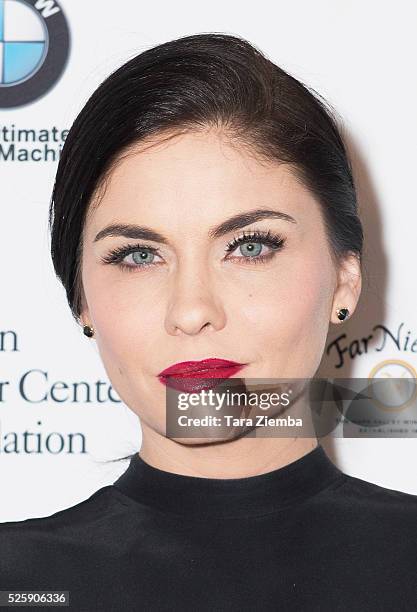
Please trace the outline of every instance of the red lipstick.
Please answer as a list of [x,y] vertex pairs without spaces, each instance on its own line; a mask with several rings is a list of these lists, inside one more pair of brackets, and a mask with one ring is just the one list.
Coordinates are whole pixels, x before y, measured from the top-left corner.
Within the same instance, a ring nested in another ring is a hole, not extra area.
[[241,370],[246,364],[236,362],[228,360],[214,358],[210,358],[199,361],[190,361],[180,362],[173,365],[160,372],[158,375],[159,381],[168,386],[187,393],[213,388],[219,384],[219,379],[224,379],[229,377]]

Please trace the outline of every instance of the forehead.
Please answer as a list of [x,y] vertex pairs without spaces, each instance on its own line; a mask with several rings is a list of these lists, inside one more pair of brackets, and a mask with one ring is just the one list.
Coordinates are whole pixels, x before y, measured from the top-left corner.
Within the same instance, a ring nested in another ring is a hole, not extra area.
[[119,158],[93,200],[88,219],[89,231],[93,232],[109,221],[139,221],[144,224],[163,227],[177,224],[186,225],[194,222],[211,224],[233,214],[263,207],[271,207],[301,218],[319,214],[312,195],[301,183],[289,165],[271,161],[262,160],[246,147],[238,145],[219,132],[203,132],[193,132],[177,135],[165,141],[145,145],[140,143]]

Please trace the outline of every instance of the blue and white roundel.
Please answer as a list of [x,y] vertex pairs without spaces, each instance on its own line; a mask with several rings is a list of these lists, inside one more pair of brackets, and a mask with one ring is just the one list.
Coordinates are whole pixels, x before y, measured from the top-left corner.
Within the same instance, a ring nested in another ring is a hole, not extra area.
[[13,86],[23,82],[30,78],[41,68],[48,51],[48,32],[38,12],[30,5],[19,0],[0,0],[0,87]]

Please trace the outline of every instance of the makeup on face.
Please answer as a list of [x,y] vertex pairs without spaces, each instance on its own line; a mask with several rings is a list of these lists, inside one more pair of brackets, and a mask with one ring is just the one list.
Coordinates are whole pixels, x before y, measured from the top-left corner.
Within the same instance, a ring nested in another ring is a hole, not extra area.
[[[167,387],[191,393],[221,385],[233,385],[237,377],[260,378],[306,376],[314,369],[326,329],[317,323],[326,319],[334,276],[319,204],[286,165],[259,164],[258,160],[211,134],[201,136],[190,134],[172,141],[169,146],[127,156],[115,167],[85,228],[82,274],[90,312],[86,312],[86,319],[92,320],[98,332],[98,346],[108,374],[126,404],[158,431],[164,432]],[[195,362],[185,368],[187,360]]]
[[189,361],[179,362],[165,369],[158,374],[158,379],[165,385],[184,392],[193,392],[198,390],[214,388],[219,383],[218,379],[225,379],[231,377],[242,369],[246,364],[236,362],[224,359],[214,358],[208,358],[198,361]]
[[[279,218],[291,223],[296,223],[295,219],[286,213],[266,208],[259,208],[238,214],[209,229],[208,234],[209,239],[218,239],[231,233],[235,232],[231,239],[226,242],[224,249],[224,259],[250,264],[266,263],[273,259],[277,252],[284,248],[286,238],[280,233],[267,229],[256,228],[247,230],[248,225],[268,219]],[[116,266],[122,271],[135,272],[164,264],[162,248],[145,242],[131,242],[113,248],[99,258],[101,263]],[[137,240],[150,241],[169,246],[170,242],[167,237],[151,228],[138,225],[121,223],[115,223],[105,227],[97,233],[94,242],[115,236]],[[132,256],[131,261],[126,260]],[[238,229],[242,230],[237,234]]]

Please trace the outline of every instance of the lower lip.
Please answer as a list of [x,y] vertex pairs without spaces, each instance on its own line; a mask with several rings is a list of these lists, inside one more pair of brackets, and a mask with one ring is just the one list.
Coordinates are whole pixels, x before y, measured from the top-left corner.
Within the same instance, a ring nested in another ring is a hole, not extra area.
[[213,389],[220,383],[222,379],[227,379],[242,369],[244,365],[233,366],[220,368],[208,368],[204,370],[192,371],[185,373],[179,373],[175,375],[165,376],[158,376],[160,382],[169,387],[177,390],[190,393],[205,390]]

